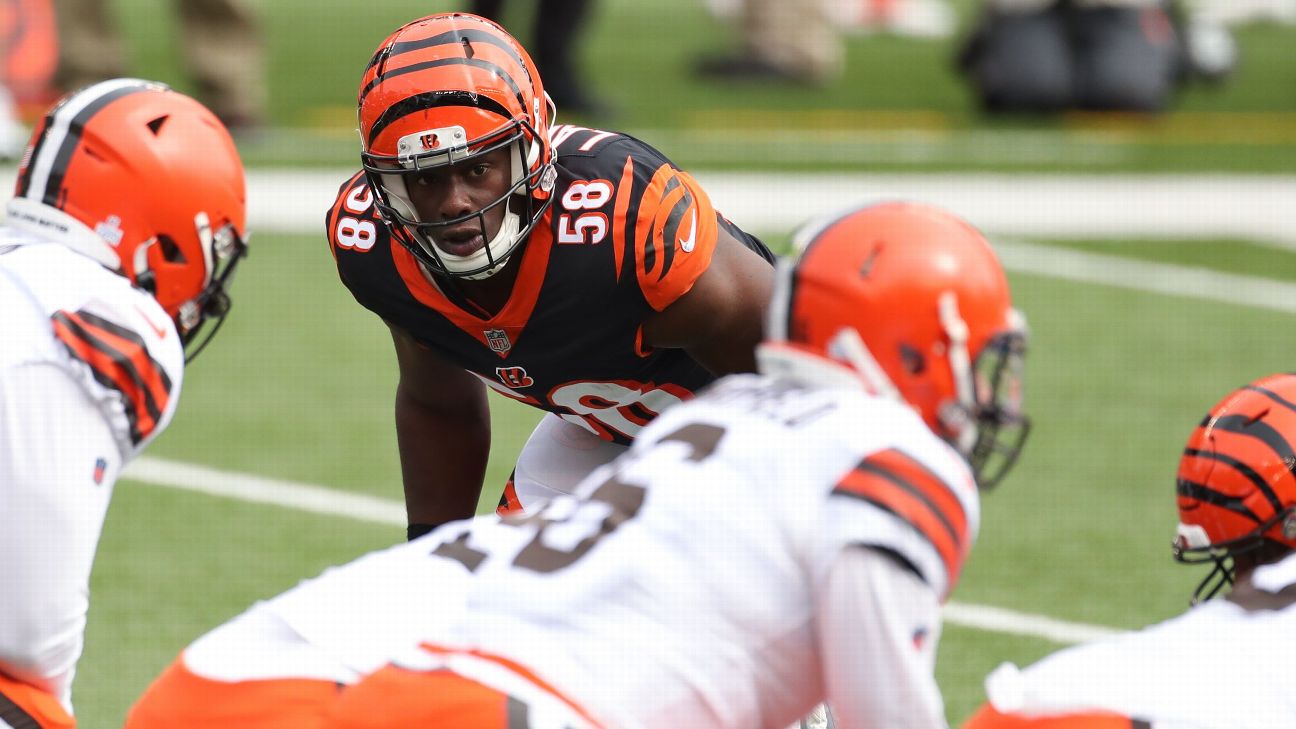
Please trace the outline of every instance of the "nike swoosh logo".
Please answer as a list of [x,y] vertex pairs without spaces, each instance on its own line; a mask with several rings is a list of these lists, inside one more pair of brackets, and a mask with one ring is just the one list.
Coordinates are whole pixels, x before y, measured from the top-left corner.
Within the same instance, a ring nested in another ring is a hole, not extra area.
[[150,317],[146,314],[142,308],[136,306],[135,308],[140,315],[148,324],[159,339],[165,339],[168,331],[167,327],[160,327],[156,325]]
[[680,238],[678,241],[679,246],[683,252],[688,253],[694,249],[696,240],[697,224],[697,211],[695,207],[692,211],[691,226],[689,234],[687,238]]

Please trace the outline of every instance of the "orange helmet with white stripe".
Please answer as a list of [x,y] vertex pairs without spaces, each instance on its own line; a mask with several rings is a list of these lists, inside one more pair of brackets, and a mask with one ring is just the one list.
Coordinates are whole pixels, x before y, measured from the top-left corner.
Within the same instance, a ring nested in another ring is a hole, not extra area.
[[[159,83],[135,79],[114,79],[87,87],[60,100],[37,125],[19,171],[14,197],[7,205],[8,224],[69,246],[127,277],[133,284],[149,292],[174,320],[191,360],[210,339],[230,308],[226,287],[238,260],[246,253],[245,179],[242,164],[231,137],[220,121],[198,102]],[[200,336],[208,320],[215,322]]]
[[1189,436],[1180,462],[1176,482],[1179,522],[1173,548],[1176,559],[1185,563],[1214,562],[1214,568],[1197,587],[1192,602],[1212,597],[1226,584],[1232,584],[1240,561],[1251,566],[1296,548],[1296,422],[1296,374],[1275,374],[1255,381],[1229,394],[1215,405]]
[[[465,13],[444,13],[421,18],[402,26],[382,42],[367,66],[359,89],[358,114],[362,162],[375,196],[377,208],[396,240],[406,247],[433,273],[477,280],[495,274],[520,246],[548,206],[555,175],[549,131],[553,109],[534,64],[522,46],[500,26],[484,18]],[[407,187],[431,170],[472,160],[501,149],[509,150],[512,183],[501,196],[483,208],[450,220],[421,220]],[[486,245],[467,255],[455,255],[437,247],[438,233],[467,222],[480,224]],[[503,222],[495,235],[487,235],[486,213],[503,205]]]
[[929,427],[968,457],[982,489],[996,484],[1016,460],[1029,429],[1029,419],[1023,414],[1021,378],[1027,333],[1023,316],[1012,306],[1007,281],[999,261],[983,236],[965,221],[933,206],[896,202],[873,205],[811,223],[796,233],[797,260],[783,262],[770,311],[767,338],[757,354],[762,372],[860,384],[875,394],[902,399],[919,412]]

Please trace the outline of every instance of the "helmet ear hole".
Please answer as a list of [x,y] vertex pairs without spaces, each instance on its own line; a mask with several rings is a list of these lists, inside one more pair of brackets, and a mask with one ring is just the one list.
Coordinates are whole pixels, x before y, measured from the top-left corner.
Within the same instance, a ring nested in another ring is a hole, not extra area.
[[157,237],[163,257],[167,262],[182,265],[188,262],[188,260],[180,246],[169,236],[162,234]]
[[921,375],[926,369],[926,363],[925,358],[919,350],[906,343],[901,343],[899,352],[902,365],[907,373],[911,375]]
[[156,136],[159,134],[162,127],[169,118],[169,115],[164,115],[153,119],[147,123],[147,125],[151,132]]

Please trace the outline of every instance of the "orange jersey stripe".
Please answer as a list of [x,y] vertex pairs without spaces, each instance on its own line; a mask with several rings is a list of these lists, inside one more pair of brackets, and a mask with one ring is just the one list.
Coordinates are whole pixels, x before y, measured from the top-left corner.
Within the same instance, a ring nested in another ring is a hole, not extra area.
[[569,708],[592,725],[597,727],[601,726],[582,706],[547,682],[525,666],[509,658],[500,655],[474,649],[458,650],[426,642],[419,646],[433,653],[449,656],[457,653],[470,655],[480,659],[498,664],[533,684],[559,700]]
[[159,364],[149,355],[145,343],[137,333],[96,316],[82,312],[80,316],[85,329],[99,338],[111,347],[127,356],[131,364],[139,375],[146,395],[159,411],[163,411],[170,395],[171,383]]
[[967,519],[961,503],[942,479],[917,461],[897,450],[886,450],[866,458],[840,481],[834,492],[867,501],[905,520],[931,543],[944,563],[951,587],[956,581],[967,553],[968,539]]
[[1044,716],[1030,718],[1014,714],[1001,714],[989,705],[984,705],[968,722],[963,725],[961,729],[1150,729],[1149,723],[1112,713],[1091,713]]
[[656,171],[640,198],[638,215],[635,224],[636,273],[645,298],[654,310],[661,311],[689,291],[709,265],[717,241],[718,227],[716,216],[708,198],[691,176],[664,163]]
[[206,678],[189,671],[182,658],[172,663],[147,689],[128,713],[123,729],[166,729],[183,726],[187,729],[225,729],[229,727],[244,729],[277,729],[283,727],[315,727],[341,690],[340,684],[330,680],[290,678],[226,681]]
[[[390,251],[397,270],[411,295],[421,303],[443,315],[462,330],[488,346],[487,329],[503,329],[514,344],[519,340],[534,310],[544,282],[553,243],[551,224],[552,210],[548,210],[536,224],[521,252],[522,262],[511,294],[503,309],[488,318],[483,319],[464,310],[451,301],[433,284],[426,279],[415,256],[402,245],[392,245]],[[506,358],[511,350],[497,351],[501,358]]]
[[625,233],[628,212],[633,190],[634,164],[632,157],[627,156],[620,181],[617,190],[614,212],[613,228],[614,256],[616,271],[616,279],[619,283],[624,261]]
[[96,380],[104,386],[119,391],[124,398],[132,443],[138,444],[148,437],[157,427],[168,406],[172,387],[170,379],[160,364],[149,355],[142,339],[135,333],[88,313],[59,311],[51,317],[55,335],[74,357],[87,364]]
[[14,729],[73,729],[77,723],[63,708],[59,701],[54,696],[31,685],[9,678],[0,672],[0,725],[14,727]]

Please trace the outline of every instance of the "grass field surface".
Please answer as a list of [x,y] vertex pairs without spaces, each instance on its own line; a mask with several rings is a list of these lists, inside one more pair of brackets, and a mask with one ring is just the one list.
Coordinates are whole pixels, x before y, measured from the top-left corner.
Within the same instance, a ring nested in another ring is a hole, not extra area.
[[[1199,571],[1172,564],[1168,546],[1174,528],[1173,474],[1181,444],[1203,412],[1229,389],[1296,361],[1291,316],[1195,298],[1194,292],[1171,296],[1011,273],[1015,297],[1032,325],[1027,399],[1037,427],[1016,472],[984,501],[985,528],[954,599],[1096,625],[1130,628],[1170,616],[1183,608]],[[384,327],[354,304],[334,276],[331,260],[317,236],[262,236],[236,286],[236,311],[215,344],[191,369],[175,425],[150,449],[149,455],[399,501],[400,492],[390,408],[395,375]],[[401,539],[401,528],[171,490],[124,479],[113,502],[94,577],[89,643],[77,683],[78,706],[86,729],[115,727],[132,699],[189,640],[261,598],[273,595],[323,568]],[[1057,647],[1051,641],[951,626],[943,639],[939,671],[953,722],[964,718],[982,699],[980,680],[1000,660],[1030,661]],[[530,411],[496,399],[496,443],[482,506],[489,508],[536,416]],[[1066,241],[1066,249],[1100,249],[1127,259],[1209,264],[1208,243]],[[1289,253],[1257,247],[1259,261],[1243,272],[1254,275],[1289,266]]]
[[[984,530],[954,597],[959,605],[996,607],[1095,626],[1134,628],[1181,612],[1201,571],[1174,565],[1168,548],[1175,524],[1173,478],[1180,450],[1194,424],[1225,392],[1261,375],[1296,367],[1296,319],[1283,307],[1296,280],[1292,249],[1239,236],[1092,239],[1065,232],[1054,239],[1002,240],[1015,297],[1032,325],[1026,395],[1036,428],[1015,473],[984,500]],[[1085,117],[1003,121],[980,118],[950,66],[951,44],[890,38],[853,38],[847,77],[824,89],[716,88],[692,79],[688,65],[696,53],[730,47],[734,35],[704,13],[700,0],[603,0],[583,51],[589,75],[621,112],[611,126],[636,132],[683,164],[705,171],[746,169],[777,190],[779,170],[1057,172],[1296,173],[1296,28],[1258,27],[1239,31],[1244,63],[1228,85],[1186,89],[1173,113],[1157,117]],[[234,288],[235,308],[223,332],[188,372],[176,420],[147,456],[399,502],[400,484],[392,418],[395,366],[385,326],[356,304],[338,281],[322,234],[258,232]],[[74,690],[83,729],[118,728],[129,704],[186,643],[252,604],[338,563],[404,538],[401,526],[183,491],[127,478],[117,486],[93,577],[87,645]],[[364,4],[261,0],[270,64],[272,129],[240,144],[251,166],[346,167],[356,159],[352,102],[360,69],[379,40],[404,20],[464,3],[399,0]],[[982,701],[981,680],[1001,660],[1028,662],[1059,646],[1038,636],[969,627],[955,620],[944,630],[938,672],[955,726]],[[187,87],[166,0],[123,0],[115,6],[132,48],[135,73]],[[490,507],[538,413],[494,399],[494,446],[481,508]],[[1022,244],[1101,263],[1083,281],[1060,267],[1026,266]],[[786,249],[786,226],[753,231]],[[1121,214],[1138,215],[1136,195]],[[1276,291],[1257,300],[1241,293]],[[970,0],[955,1],[966,18]]]

